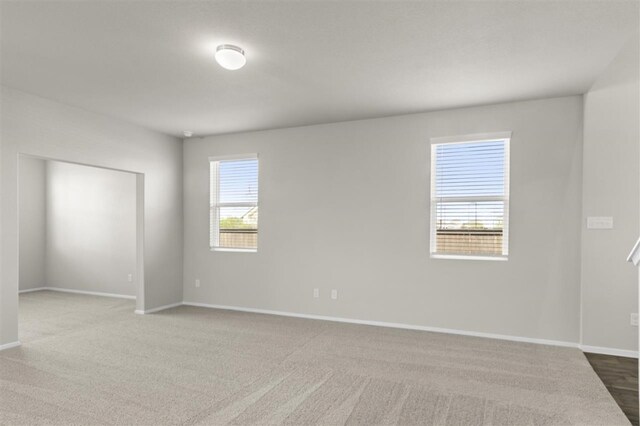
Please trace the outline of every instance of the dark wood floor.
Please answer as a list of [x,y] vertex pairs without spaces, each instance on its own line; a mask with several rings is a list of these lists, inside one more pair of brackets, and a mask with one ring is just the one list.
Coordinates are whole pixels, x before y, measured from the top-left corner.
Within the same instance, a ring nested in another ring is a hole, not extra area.
[[639,426],[638,373],[638,360],[634,358],[630,358],[607,355],[585,353],[586,357],[595,371],[603,382],[611,394],[633,425]]

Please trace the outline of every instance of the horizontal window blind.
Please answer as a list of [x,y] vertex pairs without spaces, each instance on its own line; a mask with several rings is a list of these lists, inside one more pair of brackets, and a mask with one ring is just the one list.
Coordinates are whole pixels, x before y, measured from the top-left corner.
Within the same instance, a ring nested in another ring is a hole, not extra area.
[[257,250],[258,226],[258,159],[254,156],[246,158],[237,158],[225,160],[210,160],[210,247],[222,249]]
[[499,139],[465,142],[433,143],[431,149],[432,161],[431,180],[431,254],[450,255],[506,257],[508,253],[508,205],[509,139]]

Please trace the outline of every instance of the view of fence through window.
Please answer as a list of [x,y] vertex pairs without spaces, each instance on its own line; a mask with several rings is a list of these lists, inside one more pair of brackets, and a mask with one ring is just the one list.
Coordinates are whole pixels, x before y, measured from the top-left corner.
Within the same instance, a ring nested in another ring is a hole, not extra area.
[[508,206],[507,182],[508,166],[508,139],[473,142],[432,144],[432,229],[431,252],[435,254],[498,256],[507,256],[506,226],[505,213]]
[[252,250],[257,249],[258,237],[258,159],[254,156],[250,158],[210,161],[210,199],[210,247],[215,248],[243,249]]

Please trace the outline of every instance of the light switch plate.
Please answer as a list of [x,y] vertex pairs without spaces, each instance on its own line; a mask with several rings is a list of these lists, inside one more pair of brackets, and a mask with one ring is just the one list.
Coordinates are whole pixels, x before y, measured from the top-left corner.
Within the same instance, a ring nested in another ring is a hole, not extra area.
[[613,229],[613,217],[587,217],[587,229]]

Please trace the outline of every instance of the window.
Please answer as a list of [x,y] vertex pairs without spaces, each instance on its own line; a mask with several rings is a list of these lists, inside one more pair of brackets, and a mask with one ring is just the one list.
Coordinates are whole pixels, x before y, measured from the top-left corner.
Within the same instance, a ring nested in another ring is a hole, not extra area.
[[214,250],[241,251],[256,251],[258,234],[258,159],[256,154],[233,157],[210,158],[210,248]]
[[509,169],[509,154],[510,132],[492,135],[481,135],[457,138],[432,138],[431,153],[431,257],[506,259],[508,254]]

